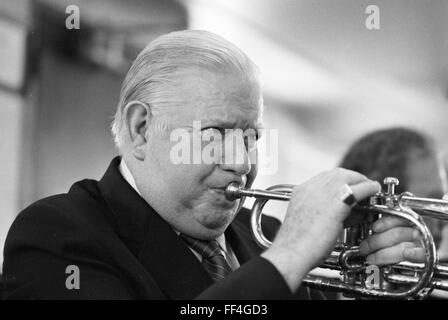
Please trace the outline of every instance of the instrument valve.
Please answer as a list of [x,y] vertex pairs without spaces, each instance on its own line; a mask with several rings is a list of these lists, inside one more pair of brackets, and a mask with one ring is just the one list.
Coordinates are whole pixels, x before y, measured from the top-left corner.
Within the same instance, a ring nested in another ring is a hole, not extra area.
[[393,177],[386,177],[383,181],[384,184],[387,185],[387,191],[385,195],[385,205],[390,208],[394,207],[396,206],[398,202],[398,198],[395,194],[395,186],[399,185],[399,181],[397,178]]
[[387,185],[387,195],[391,196],[395,194],[395,186],[398,185],[399,185],[399,181],[397,178],[393,177],[386,177],[383,181],[384,184]]

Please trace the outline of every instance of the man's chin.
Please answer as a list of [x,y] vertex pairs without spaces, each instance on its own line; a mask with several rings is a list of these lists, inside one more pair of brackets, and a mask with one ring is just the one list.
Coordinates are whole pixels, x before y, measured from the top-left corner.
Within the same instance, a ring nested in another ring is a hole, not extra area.
[[[216,234],[220,235],[224,232],[235,216],[236,209],[229,209],[231,210],[217,211],[215,210],[213,214],[207,213],[197,214],[196,219],[204,228],[207,233],[212,234]],[[210,211],[213,212],[213,210]]]

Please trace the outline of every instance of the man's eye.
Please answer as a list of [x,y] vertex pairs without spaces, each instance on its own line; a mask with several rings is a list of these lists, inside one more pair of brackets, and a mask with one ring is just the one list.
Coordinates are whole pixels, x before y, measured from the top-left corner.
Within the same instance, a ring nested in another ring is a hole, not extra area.
[[222,139],[223,135],[224,137],[225,129],[217,127],[206,127],[208,128],[204,128],[201,130],[201,134],[204,136],[213,136],[215,137],[220,136]]
[[258,136],[246,136],[244,139],[245,144],[248,151],[253,151],[257,148],[257,144]]
[[202,128],[201,131],[205,132],[203,131],[215,130],[219,131],[222,129],[218,127],[205,127],[207,128]]

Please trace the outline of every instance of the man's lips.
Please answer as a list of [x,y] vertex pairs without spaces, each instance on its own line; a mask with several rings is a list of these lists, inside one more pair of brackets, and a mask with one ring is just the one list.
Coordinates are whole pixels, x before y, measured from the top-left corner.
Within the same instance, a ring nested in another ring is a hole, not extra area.
[[228,181],[224,184],[219,183],[217,186],[210,187],[210,190],[214,191],[217,194],[225,198],[226,202],[234,202],[234,200],[229,200],[225,193],[226,190],[229,185],[234,183],[238,184],[238,186],[242,188],[244,187],[246,183],[246,178],[244,177],[240,177],[242,178],[235,178],[231,180],[226,180]]
[[[226,186],[218,187],[212,187],[211,189],[216,191],[219,192],[225,192],[228,186],[229,185],[224,185]],[[244,184],[240,183],[239,182],[239,187],[243,188],[244,186]]]
[[212,191],[220,196],[224,197],[225,200],[230,202],[234,202],[234,200],[230,200],[226,195],[226,190],[227,186],[225,187],[219,187],[211,188]]
[[212,189],[222,190],[225,191],[226,189],[230,184],[237,183],[239,187],[244,188],[246,184],[246,179],[237,179],[239,180],[234,180],[230,181],[225,184],[212,187]]
[[226,187],[215,187],[210,189],[217,193],[222,194],[224,194],[226,189]]

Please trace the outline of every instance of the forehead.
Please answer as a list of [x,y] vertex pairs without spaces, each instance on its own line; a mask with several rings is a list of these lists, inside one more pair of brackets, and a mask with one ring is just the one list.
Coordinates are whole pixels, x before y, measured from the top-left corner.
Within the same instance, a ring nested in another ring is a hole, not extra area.
[[256,79],[244,77],[228,73],[217,73],[202,69],[193,69],[180,76],[176,88],[177,101],[175,108],[174,118],[179,122],[186,124],[189,122],[201,120],[204,121],[237,122],[241,125],[256,125],[261,122],[262,104],[262,99],[260,85]]

